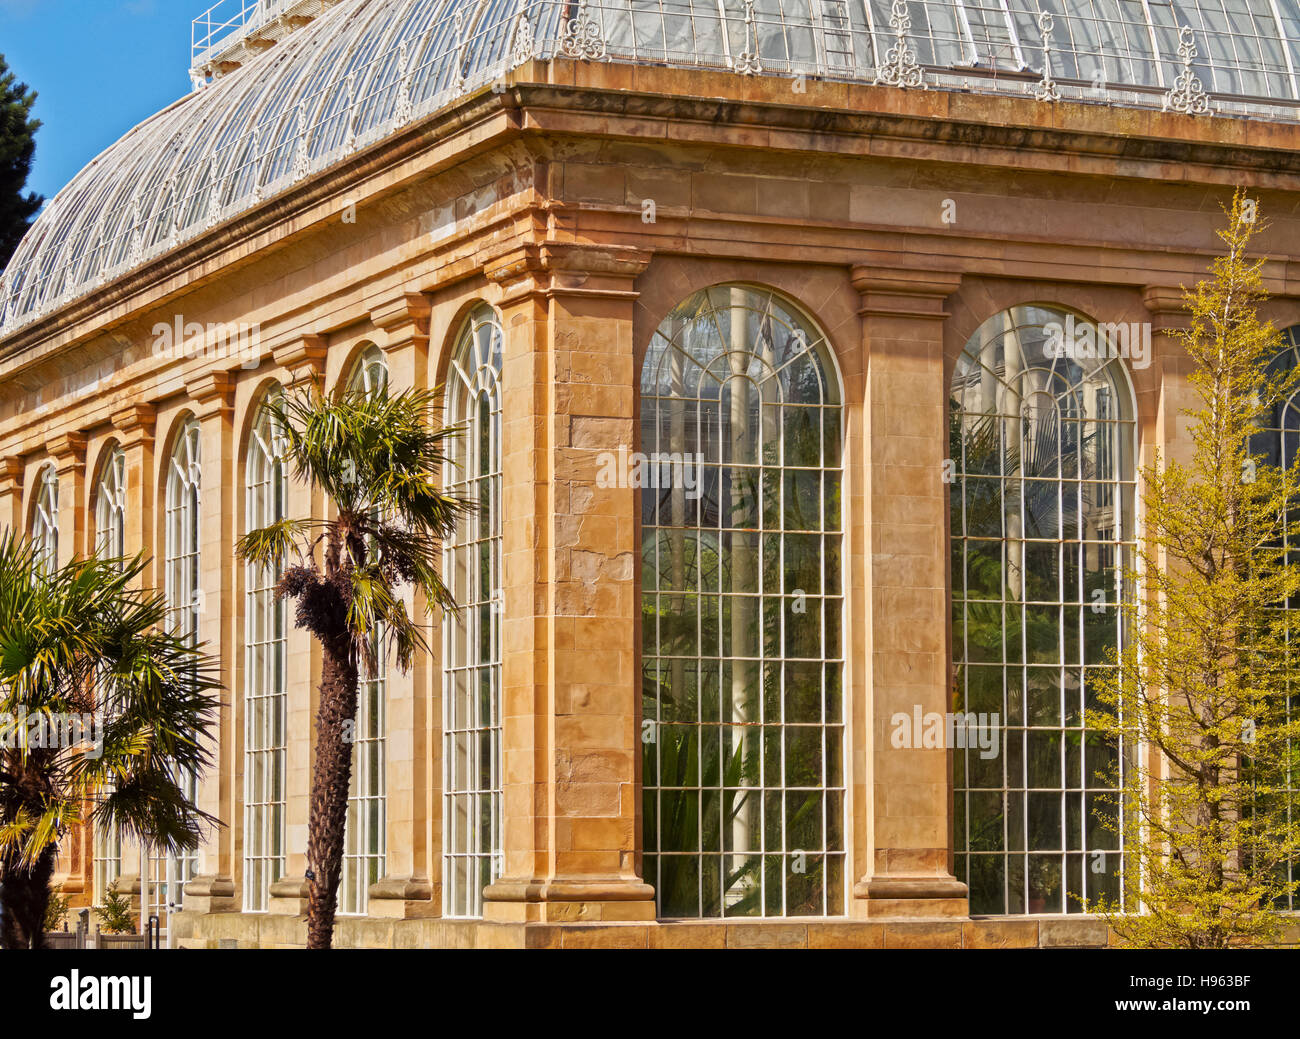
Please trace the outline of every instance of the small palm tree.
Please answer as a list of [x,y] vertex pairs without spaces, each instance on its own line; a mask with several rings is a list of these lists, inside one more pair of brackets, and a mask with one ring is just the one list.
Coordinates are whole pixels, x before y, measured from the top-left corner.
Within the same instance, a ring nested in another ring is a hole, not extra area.
[[281,574],[275,592],[296,602],[295,626],[308,630],[322,645],[322,664],[308,834],[308,948],[331,948],[343,853],[352,757],[348,728],[357,713],[359,673],[373,673],[379,657],[390,657],[405,672],[417,653],[429,650],[421,624],[409,615],[399,589],[407,584],[422,593],[430,607],[455,608],[440,575],[438,548],[469,504],[440,492],[438,480],[445,461],[445,444],[460,431],[431,422],[440,407],[437,391],[412,390],[391,396],[386,386],[370,390],[353,389],[326,398],[317,387],[273,398],[264,405],[285,439],[285,459],[298,479],[329,497],[335,518],[289,518],[249,532],[236,545],[244,560]]
[[[188,800],[180,777],[199,775],[210,763],[204,737],[219,704],[212,692],[219,685],[213,663],[184,637],[169,632],[163,596],[136,588],[144,560],[79,559],[61,568],[42,568],[33,544],[7,533],[0,543],[0,948],[40,948],[60,837],[88,817],[97,826],[113,827],[173,854],[196,848],[213,819]],[[75,717],[89,723],[79,729],[69,723]]]

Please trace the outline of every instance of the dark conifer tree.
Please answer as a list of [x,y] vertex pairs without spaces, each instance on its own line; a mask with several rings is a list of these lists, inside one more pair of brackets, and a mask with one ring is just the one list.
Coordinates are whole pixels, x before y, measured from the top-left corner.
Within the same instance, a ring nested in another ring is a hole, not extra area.
[[18,82],[0,54],[0,270],[6,266],[45,199],[32,192],[24,193],[35,153],[35,134],[42,124],[30,115],[37,96],[26,84]]

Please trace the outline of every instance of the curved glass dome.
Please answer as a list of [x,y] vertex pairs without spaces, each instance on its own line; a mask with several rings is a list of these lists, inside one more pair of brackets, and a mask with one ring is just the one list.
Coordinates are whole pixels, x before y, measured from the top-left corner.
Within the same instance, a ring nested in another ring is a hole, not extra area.
[[[749,74],[875,82],[898,39],[889,0],[344,0],[255,60],[151,117],[100,155],[46,206],[0,279],[0,334],[7,333],[80,296],[489,82],[532,57],[547,60],[558,53],[621,62],[731,70]],[[955,90],[1028,92],[1042,75],[1044,48],[1039,15],[1052,14],[1050,71],[1062,96],[1082,101],[1159,107],[1181,71],[1179,27],[1191,29],[1192,69],[1220,113],[1290,120],[1300,115],[1300,0],[907,0],[906,46],[919,62],[929,86]]]

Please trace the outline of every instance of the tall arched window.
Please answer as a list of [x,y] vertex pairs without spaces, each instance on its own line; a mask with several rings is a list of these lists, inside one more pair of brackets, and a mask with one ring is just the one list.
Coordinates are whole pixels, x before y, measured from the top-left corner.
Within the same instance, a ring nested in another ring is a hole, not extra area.
[[[167,463],[164,526],[164,593],[169,622],[174,631],[198,645],[200,617],[204,607],[200,581],[201,507],[201,484],[200,425],[191,417],[181,428]],[[169,905],[181,905],[183,886],[196,873],[198,853],[194,851],[174,856],[156,856],[152,911],[165,917]],[[189,774],[181,777],[182,786],[191,801],[197,798],[197,776]]]
[[815,324],[769,290],[722,284],[694,294],[669,313],[650,343],[641,378],[641,450],[617,476],[642,489],[642,552],[644,869],[663,917],[842,915],[845,909],[841,480],[842,416],[840,387],[829,346]]
[[172,629],[197,643],[202,599],[200,588],[200,504],[201,482],[200,430],[197,419],[189,419],[178,436],[168,463],[165,511],[165,596]]
[[[124,560],[126,554],[125,537],[126,502],[125,453],[116,447],[104,461],[95,492],[95,547],[97,555],[102,558]],[[96,823],[94,827],[94,902],[101,906],[107,893],[120,877],[122,849],[120,828],[116,826],[103,826]]]
[[444,577],[461,613],[447,617],[444,626],[444,914],[460,918],[482,915],[482,892],[500,872],[502,791],[500,694],[501,682],[502,526],[501,499],[502,478],[501,411],[502,332],[494,310],[485,304],[471,312],[453,353],[447,378],[449,422],[464,426],[464,434],[451,442],[446,480],[448,493],[474,502],[477,511],[459,520],[445,552]]
[[1123,763],[1116,743],[1084,727],[1084,711],[1097,706],[1096,681],[1125,639],[1118,606],[1134,594],[1124,580],[1134,546],[1135,398],[1120,360],[1096,357],[1083,320],[1047,307],[1023,306],[996,315],[973,335],[956,365],[950,409],[952,597],[955,710],[984,715],[999,735],[995,754],[975,747],[954,750],[956,875],[969,884],[972,914],[1079,913],[1082,899],[1120,896],[1122,853],[1117,836],[1103,825],[1122,782]]
[[125,453],[119,448],[115,448],[104,462],[96,490],[95,507],[95,545],[97,555],[105,558],[122,559],[126,556],[125,535],[126,502]]
[[[1262,456],[1264,464],[1292,471],[1297,464],[1300,445],[1300,392],[1288,400],[1277,404],[1263,431],[1252,440],[1252,453]],[[1300,365],[1300,325],[1288,329],[1283,333],[1286,344],[1271,366],[1271,371],[1278,375]],[[1300,709],[1300,691],[1288,690],[1288,707],[1294,718],[1294,712]],[[1300,565],[1300,546],[1288,545],[1288,561],[1294,565]],[[1288,880],[1300,880],[1300,862],[1291,862],[1288,868]],[[1300,909],[1300,901],[1293,894],[1284,909]],[[1293,773],[1289,778],[1288,786],[1294,790],[1300,778]],[[1288,609],[1300,609],[1300,602],[1287,603]]]
[[[353,748],[353,763],[345,837],[345,846],[339,904],[340,914],[361,915],[368,911],[368,889],[384,875],[386,868],[386,804],[385,749],[386,729],[385,708],[387,660],[377,653],[375,672],[361,674]],[[381,392],[387,387],[388,371],[382,352],[372,345],[359,358],[348,382],[348,390],[369,395]]]
[[31,539],[36,550],[38,564],[48,571],[56,568],[58,564],[59,540],[58,515],[59,511],[59,479],[53,464],[48,464],[39,471],[31,527]]
[[[268,567],[246,565],[244,709],[244,907],[250,913],[267,910],[270,886],[285,873],[286,732],[287,722],[286,604],[274,593],[279,575]],[[284,461],[285,443],[282,430],[264,407],[251,431],[246,462],[246,531],[264,527],[286,518],[288,485]]]

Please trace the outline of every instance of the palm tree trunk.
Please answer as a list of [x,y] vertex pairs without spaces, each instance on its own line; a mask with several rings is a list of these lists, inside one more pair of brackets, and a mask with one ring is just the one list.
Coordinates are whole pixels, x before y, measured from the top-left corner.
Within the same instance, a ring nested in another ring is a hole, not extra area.
[[17,864],[18,852],[14,851],[5,856],[0,883],[0,949],[44,949],[44,920],[50,897],[50,884],[56,863],[57,845],[51,843],[30,870],[22,868]]
[[343,857],[347,808],[353,757],[353,742],[345,737],[356,715],[358,692],[358,674],[348,635],[344,633],[322,643],[323,655],[317,726],[316,758],[313,773],[308,846],[308,949],[331,949]]

